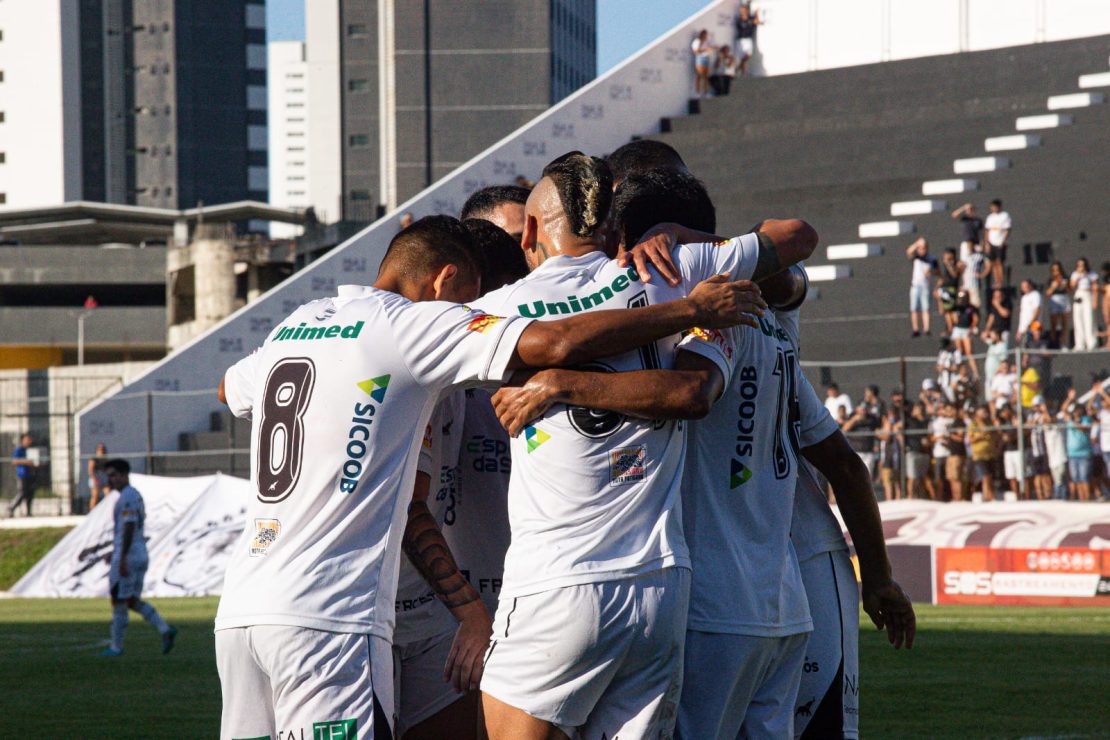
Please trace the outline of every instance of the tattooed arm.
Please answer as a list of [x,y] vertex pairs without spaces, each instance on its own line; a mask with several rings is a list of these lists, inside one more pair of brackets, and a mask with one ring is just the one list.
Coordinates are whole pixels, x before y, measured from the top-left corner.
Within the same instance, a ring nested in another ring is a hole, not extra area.
[[492,630],[491,619],[477,592],[460,571],[440,529],[427,504],[431,481],[427,474],[418,471],[401,546],[410,561],[460,624],[444,669],[444,679],[451,682],[458,691],[465,692],[478,686],[483,671],[483,658]]

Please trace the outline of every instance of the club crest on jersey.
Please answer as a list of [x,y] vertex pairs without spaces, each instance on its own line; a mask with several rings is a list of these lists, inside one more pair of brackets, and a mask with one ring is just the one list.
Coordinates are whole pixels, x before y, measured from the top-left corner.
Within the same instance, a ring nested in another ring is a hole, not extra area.
[[688,334],[703,342],[718,346],[725,355],[727,359],[731,360],[733,355],[733,348],[730,342],[726,338],[723,332],[715,329],[704,329],[699,327],[695,327],[689,330]]
[[646,447],[642,445],[615,449],[608,452],[611,485],[616,486],[643,480],[645,476]]
[[528,454],[533,452],[539,447],[551,438],[551,435],[536,427],[530,425],[525,427],[525,436]]
[[385,375],[365,380],[356,384],[357,386],[378,403],[383,403],[386,391],[388,387],[391,375]]
[[752,478],[753,474],[752,470],[736,459],[731,460],[730,489],[734,489],[741,486]]
[[485,314],[479,314],[468,323],[467,330],[472,332],[485,333],[498,323],[504,320],[504,317]]
[[257,557],[266,555],[269,549],[280,535],[281,527],[280,520],[274,519],[254,519],[255,532],[249,548],[249,556]]

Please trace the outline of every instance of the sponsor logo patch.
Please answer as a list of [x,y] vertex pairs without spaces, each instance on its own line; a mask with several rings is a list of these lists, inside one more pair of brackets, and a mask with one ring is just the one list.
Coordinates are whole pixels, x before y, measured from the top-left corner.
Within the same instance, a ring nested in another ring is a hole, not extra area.
[[753,475],[752,471],[740,461],[733,459],[731,462],[730,488],[734,489],[739,487],[750,480]]
[[693,327],[688,334],[703,342],[718,346],[724,353],[727,359],[731,360],[733,355],[733,348],[721,331],[714,329],[703,329],[699,327]]
[[390,381],[391,375],[385,375],[365,380],[357,383],[357,387],[359,388],[377,402],[380,403],[384,402],[384,397]]
[[537,427],[529,425],[525,427],[525,435],[528,454],[532,453],[539,447],[552,437],[547,433]]
[[427,424],[425,429],[422,441],[422,448],[431,450],[433,446],[432,433],[432,428],[431,424]]
[[498,323],[504,320],[504,317],[489,315],[485,314],[481,314],[470,320],[466,330],[474,332],[485,333]]
[[313,740],[357,740],[357,718],[334,720],[314,723],[312,727],[313,733]]
[[280,535],[281,527],[280,521],[276,519],[254,519],[255,533],[250,545],[249,552],[249,556],[254,557],[263,556],[267,554],[268,550]]
[[643,480],[645,476],[645,469],[646,449],[644,445],[640,445],[608,451],[611,486],[621,485],[637,481]]

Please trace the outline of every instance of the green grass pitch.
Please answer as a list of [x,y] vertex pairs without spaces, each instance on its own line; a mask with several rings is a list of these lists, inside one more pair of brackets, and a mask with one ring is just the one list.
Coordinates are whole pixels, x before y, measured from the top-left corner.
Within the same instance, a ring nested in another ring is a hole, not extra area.
[[[1110,738],[1110,610],[948,607],[919,607],[918,645],[911,651],[894,651],[867,624],[861,635],[861,729],[863,738]],[[107,600],[0,600],[0,707],[0,720],[8,737],[78,737],[207,738],[218,733],[220,694],[214,659],[212,627],[216,598],[152,600],[169,621],[182,629],[175,650],[162,657],[157,633],[139,618],[132,616],[123,658],[97,658],[107,638],[109,608]]]

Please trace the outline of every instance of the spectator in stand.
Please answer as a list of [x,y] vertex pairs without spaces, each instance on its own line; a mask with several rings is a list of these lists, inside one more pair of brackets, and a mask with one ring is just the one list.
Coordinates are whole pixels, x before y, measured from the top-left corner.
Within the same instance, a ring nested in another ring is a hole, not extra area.
[[29,452],[33,444],[33,439],[30,434],[24,433],[20,439],[20,443],[15,448],[12,455],[12,460],[19,486],[19,491],[10,505],[9,515],[14,516],[20,504],[24,503],[27,517],[32,516],[32,504],[35,490],[36,474],[36,464],[30,459]]
[[1030,409],[1034,407],[1036,398],[1041,395],[1043,383],[1039,367],[1039,358],[1028,354],[1023,354],[1021,359],[1022,371],[1020,378],[1020,400],[1022,409]]
[[906,255],[912,264],[912,270],[910,288],[910,312],[912,336],[917,338],[923,331],[927,336],[930,332],[929,298],[931,279],[935,271],[935,262],[928,253],[928,241],[922,236],[906,248]]
[[720,48],[719,53],[714,65],[714,73],[710,78],[710,83],[715,96],[725,96],[729,95],[732,82],[737,72],[738,62],[736,57],[732,54],[729,46],[725,45]]
[[1092,350],[1098,347],[1095,322],[1098,294],[1098,276],[1091,271],[1087,259],[1082,257],[1077,260],[1076,267],[1069,279],[1069,287],[1072,293],[1073,326],[1075,341],[1074,350]]
[[871,413],[871,407],[864,403],[860,403],[840,427],[847,437],[851,446],[857,453],[867,467],[871,479],[875,479],[877,463],[876,448],[876,431],[881,424],[881,417]]
[[1104,386],[1102,380],[1098,380],[1093,385],[1091,390],[1093,395],[1090,404],[1098,412],[1096,413],[1092,409],[1091,416],[1097,418],[1101,453],[1106,467],[1110,471],[1110,394]]
[[919,401],[923,404],[928,417],[932,417],[936,412],[940,405],[945,399],[943,394],[938,387],[937,382],[931,378],[927,378],[922,381],[922,389],[919,395]]
[[737,34],[737,42],[740,70],[741,75],[747,75],[750,62],[754,56],[757,27],[763,23],[757,10],[753,12],[749,2],[741,2],[736,22]]
[[993,428],[994,423],[989,405],[982,405],[976,408],[967,428],[973,471],[980,481],[982,500],[988,502],[994,501],[994,481],[999,449],[998,433]]
[[931,444],[929,432],[929,422],[925,404],[919,401],[913,405],[909,414],[905,416],[903,430],[905,434],[907,451],[905,457],[907,488],[906,494],[909,499],[920,498],[937,499],[930,475],[930,460]]
[[950,248],[945,250],[937,276],[936,294],[940,312],[944,319],[947,331],[951,332],[955,319],[955,307],[965,265],[957,259],[956,250]]
[[867,408],[869,414],[877,419],[881,420],[885,410],[886,404],[881,400],[879,387],[875,385],[869,385],[864,388],[863,398],[860,403]]
[[700,98],[707,98],[709,93],[709,78],[711,70],[712,53],[717,49],[709,41],[709,34],[706,29],[702,29],[692,42],[691,47],[694,59],[695,81],[695,97]]
[[977,379],[973,376],[968,362],[964,362],[959,367],[957,376],[953,382],[954,404],[962,411],[970,411],[980,399],[979,384]]
[[1007,347],[1009,346],[1012,318],[1012,301],[1009,289],[997,288],[992,291],[991,304],[988,310],[988,315],[985,329],[997,333]]
[[904,399],[892,392],[891,403],[883,415],[881,426],[877,434],[879,442],[879,465],[880,479],[883,487],[885,500],[898,500],[902,498],[901,473],[903,454],[901,437],[904,426],[903,418],[904,412]]
[[1052,498],[1053,492],[1053,479],[1051,474],[1048,451],[1047,425],[1052,423],[1051,417],[1048,413],[1044,397],[1038,394],[1033,400],[1033,407],[1028,417],[1030,446],[1030,460],[1034,493],[1037,500],[1048,500]]
[[981,333],[981,338],[987,345],[987,349],[984,364],[984,368],[981,378],[984,384],[988,386],[996,373],[1000,363],[1005,360],[1008,352],[1007,345],[997,333],[988,330]]
[[1090,431],[1092,423],[1090,417],[1086,416],[1083,409],[1075,400],[1075,388],[1070,391],[1065,405],[1066,410],[1066,442],[1071,496],[1072,500],[1085,501],[1090,500],[1091,448]]
[[983,238],[984,221],[977,216],[975,205],[969,202],[962,205],[951,213],[951,217],[959,221],[961,236],[959,256],[960,261],[967,262],[977,246],[981,246]]
[[414,223],[414,217],[412,213],[406,211],[399,216],[398,227],[398,231],[403,230]]
[[1009,234],[1012,227],[1012,220],[1009,214],[1002,209],[1002,202],[998,199],[991,201],[990,212],[985,221],[985,226],[987,238],[987,256],[991,262],[991,270],[993,286],[997,288],[1005,285],[1004,272]]
[[964,458],[960,449],[962,445],[962,433],[957,443],[956,412],[954,405],[947,401],[941,401],[929,424],[930,437],[933,444],[932,452],[935,480],[937,485],[938,501],[962,500],[962,466]]
[[1102,305],[1103,331],[1101,334],[1104,338],[1104,346],[1110,349],[1110,261],[1102,263],[1100,274],[1100,281],[1102,297]]
[[1068,346],[1068,317],[1071,312],[1071,300],[1069,290],[1069,281],[1061,262],[1057,260],[1051,264],[1049,280],[1044,289],[1044,294],[1048,301],[1048,321],[1049,337],[1054,347],[1058,349]]
[[1023,342],[1030,326],[1033,322],[1041,320],[1042,314],[1042,296],[1033,282],[1027,278],[1022,280],[1020,286],[1021,294],[1017,332],[1017,342]]
[[1004,360],[999,363],[997,371],[990,381],[989,391],[991,403],[997,408],[1011,404],[1016,394],[1015,388],[1017,381],[1016,373],[1012,371],[1010,361]]
[[1052,481],[1053,493],[1053,498],[1059,500],[1068,500],[1068,460],[1066,448],[1066,435],[1062,420],[1062,415],[1052,410],[1046,403],[1038,411],[1038,418],[1044,430],[1047,460]]
[[107,460],[107,452],[106,445],[102,442],[96,445],[94,456],[88,460],[88,483],[90,491],[89,510],[95,507],[100,500],[108,495],[107,476],[105,467]]
[[830,383],[826,388],[826,400],[824,404],[832,417],[839,420],[839,416],[838,407],[843,407],[846,419],[852,414],[854,407],[852,402],[848,394],[840,392],[839,386],[835,383]]
[[936,363],[937,382],[941,391],[949,401],[954,401],[953,381],[955,380],[960,365],[965,360],[962,353],[948,337],[942,337]]
[[978,367],[974,355],[971,337],[978,333],[979,323],[979,314],[975,307],[971,305],[969,293],[965,290],[959,291],[953,313],[954,321],[951,330],[951,338],[954,346],[967,360],[970,364],[970,368],[975,378],[979,377]]

